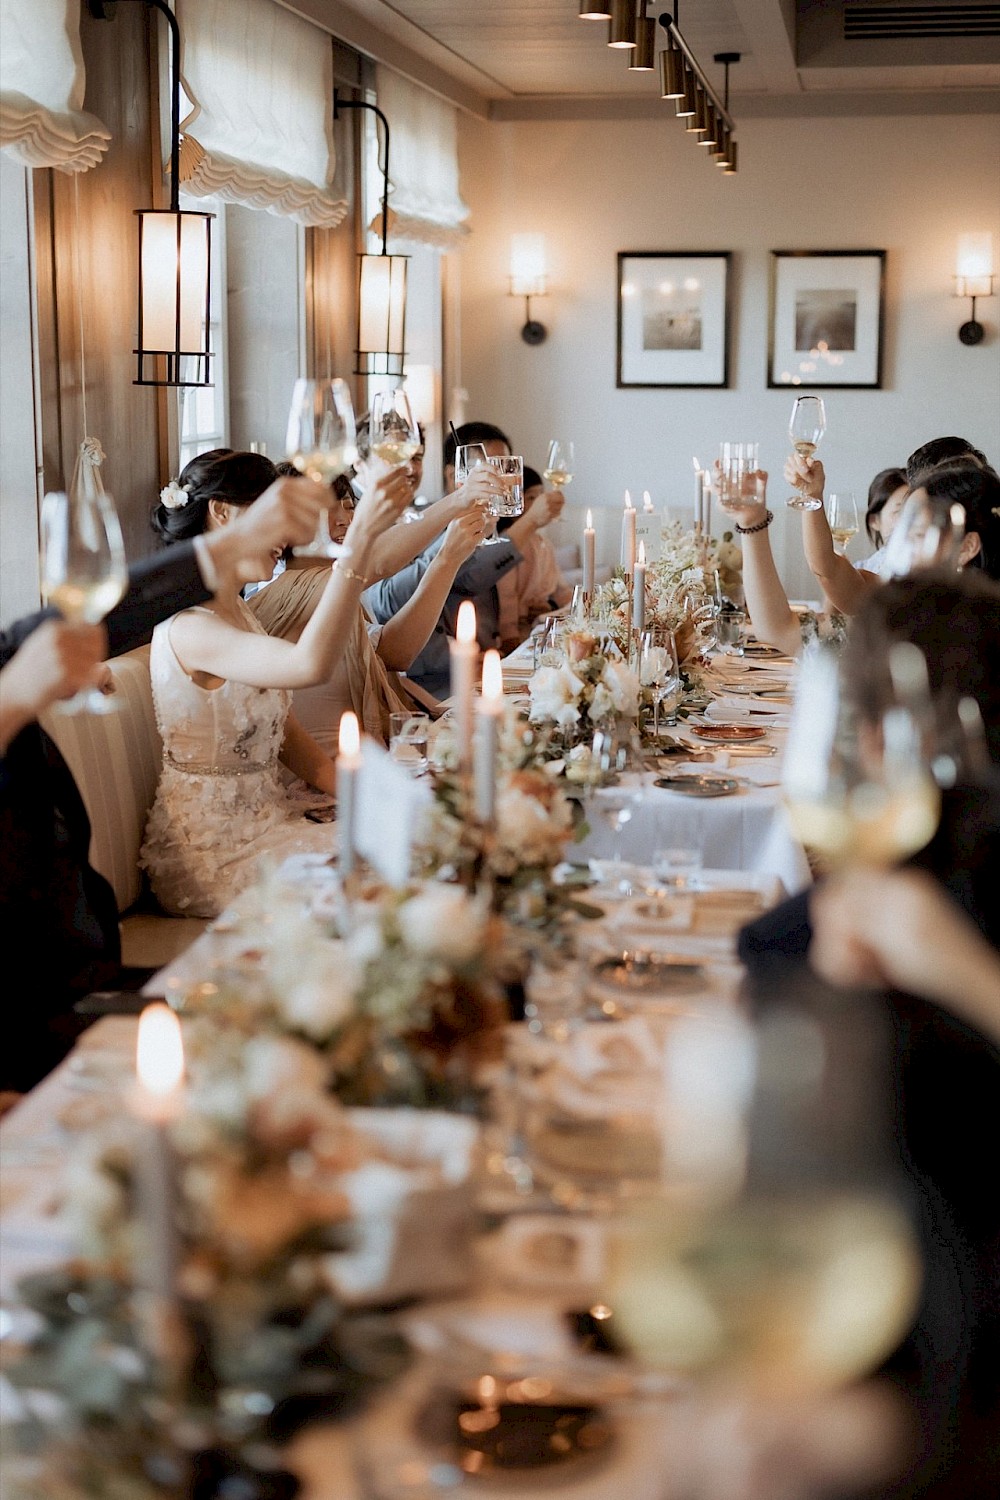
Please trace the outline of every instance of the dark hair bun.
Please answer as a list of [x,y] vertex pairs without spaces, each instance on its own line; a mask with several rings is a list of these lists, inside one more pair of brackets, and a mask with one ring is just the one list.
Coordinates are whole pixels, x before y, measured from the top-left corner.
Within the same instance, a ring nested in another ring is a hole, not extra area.
[[202,533],[206,527],[209,500],[217,498],[239,506],[251,505],[274,481],[277,475],[274,464],[262,454],[219,448],[198,455],[187,464],[179,477],[178,484],[189,493],[185,504],[171,509],[159,503],[151,514],[152,529],[167,543],[188,539]]

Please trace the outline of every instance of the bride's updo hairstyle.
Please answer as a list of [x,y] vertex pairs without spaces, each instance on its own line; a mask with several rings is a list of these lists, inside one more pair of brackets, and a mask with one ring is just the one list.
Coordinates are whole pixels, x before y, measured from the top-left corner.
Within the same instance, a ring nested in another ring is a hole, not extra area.
[[277,474],[274,464],[262,454],[219,448],[202,453],[187,463],[178,480],[172,480],[161,492],[159,502],[152,511],[151,524],[155,533],[167,544],[189,539],[201,534],[206,529],[209,503],[214,497],[238,506],[249,506],[275,481]]

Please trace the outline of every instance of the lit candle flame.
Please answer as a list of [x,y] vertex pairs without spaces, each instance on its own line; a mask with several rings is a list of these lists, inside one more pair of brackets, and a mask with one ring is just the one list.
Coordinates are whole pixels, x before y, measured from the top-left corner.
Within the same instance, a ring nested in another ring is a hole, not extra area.
[[699,461],[696,456],[692,458],[693,466],[696,473],[701,473],[702,471]]
[[644,541],[640,540],[637,561],[637,566],[646,567],[646,559]]
[[586,514],[586,530],[592,530],[593,528],[592,512],[589,508]]
[[632,503],[630,491],[626,488],[624,498],[624,508],[626,511],[634,509]]
[[360,735],[358,719],[355,713],[351,711],[345,711],[341,717],[339,726],[338,745],[340,756],[356,757],[360,750]]
[[459,608],[456,626],[456,641],[465,644],[470,644],[476,640],[477,630],[477,625],[475,607],[471,600],[464,600]]
[[495,650],[488,650],[484,656],[482,672],[482,695],[484,699],[495,702],[501,700],[503,696],[503,678],[500,654]]
[[139,1022],[136,1058],[136,1069],[139,1082],[147,1093],[160,1100],[165,1100],[179,1089],[184,1080],[184,1055],[180,1024],[174,1012],[165,1003],[154,1003],[143,1009]]
[[643,499],[644,511],[651,512],[654,510],[654,505],[649,491],[645,490],[643,493]]

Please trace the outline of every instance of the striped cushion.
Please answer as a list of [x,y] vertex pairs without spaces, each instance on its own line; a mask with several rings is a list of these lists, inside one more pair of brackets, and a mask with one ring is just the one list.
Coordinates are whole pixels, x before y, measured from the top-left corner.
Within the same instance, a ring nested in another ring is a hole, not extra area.
[[120,912],[127,910],[138,898],[143,887],[138,858],[147,815],[156,791],[162,760],[162,747],[153,707],[149,672],[149,646],[145,646],[109,662],[115,681],[119,711],[105,716],[85,714],[70,716],[49,711],[42,718],[43,727],[51,735],[69,765],[83,797],[92,826],[91,863],[112,884]]

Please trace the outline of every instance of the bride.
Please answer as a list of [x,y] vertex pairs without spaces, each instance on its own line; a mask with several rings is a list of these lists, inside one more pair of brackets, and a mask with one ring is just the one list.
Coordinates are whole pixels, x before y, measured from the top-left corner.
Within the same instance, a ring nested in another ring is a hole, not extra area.
[[[328,679],[351,632],[362,590],[371,581],[373,544],[398,517],[412,495],[405,468],[397,468],[376,484],[360,503],[350,526],[350,552],[334,564],[314,613],[295,643],[266,635],[235,585],[205,606],[183,610],[154,630],[150,666],[156,716],[163,744],[163,770],[146,827],[141,857],[157,901],[169,913],[213,918],[256,878],[262,857],[277,862],[294,852],[330,851],[330,830],[303,820],[304,804],[289,796],[280,779],[279,764],[327,797],[335,792],[335,763],[290,714],[291,691]],[[275,480],[274,466],[262,455],[218,449],[197,456],[163,492],[151,519],[154,529],[169,544],[224,527]],[[302,486],[310,481],[284,478],[281,483]]]

